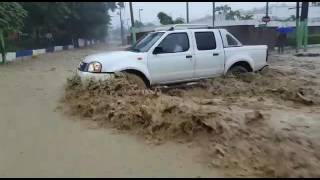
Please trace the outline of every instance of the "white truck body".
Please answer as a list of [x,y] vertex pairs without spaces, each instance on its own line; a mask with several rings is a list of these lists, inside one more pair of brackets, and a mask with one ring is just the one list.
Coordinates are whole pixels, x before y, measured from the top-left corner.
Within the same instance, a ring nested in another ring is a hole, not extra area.
[[[244,46],[233,36],[224,29],[216,29],[204,28],[202,29],[186,29],[158,31],[152,33],[159,33],[148,36],[158,36],[158,39],[151,39],[156,42],[138,42],[137,44],[146,43],[150,46],[146,49],[141,48],[140,52],[130,51],[118,51],[95,54],[87,56],[81,63],[77,73],[83,78],[95,78],[102,79],[109,78],[113,73],[130,70],[131,72],[135,72],[150,85],[166,84],[190,81],[218,76],[226,74],[230,68],[237,63],[246,66],[248,71],[258,71],[267,65],[267,45]],[[102,65],[100,72],[88,72],[86,67],[93,62],[98,62]],[[164,45],[170,46],[176,43],[175,38],[184,43],[171,53],[172,48],[165,51],[166,47]],[[162,46],[160,53],[156,53],[156,47]],[[210,36],[214,39],[207,38],[205,38]]]

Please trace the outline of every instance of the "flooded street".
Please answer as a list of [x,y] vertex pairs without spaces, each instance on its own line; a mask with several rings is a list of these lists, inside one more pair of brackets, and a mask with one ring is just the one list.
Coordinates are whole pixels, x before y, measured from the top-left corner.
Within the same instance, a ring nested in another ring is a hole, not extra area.
[[[35,177],[177,177],[218,177],[225,176],[240,177],[244,176],[265,177],[281,177],[285,176],[302,177],[320,176],[317,170],[320,166],[319,162],[320,116],[320,62],[318,57],[296,57],[287,54],[279,56],[273,54],[270,58],[270,70],[264,74],[250,74],[240,78],[217,78],[201,82],[199,86],[187,88],[176,88],[160,92],[150,91],[143,94],[124,82],[117,82],[122,88],[117,92],[110,86],[100,86],[92,91],[100,98],[90,98],[90,90],[80,87],[66,90],[67,78],[71,78],[80,60],[86,55],[98,52],[115,50],[113,48],[98,46],[91,48],[74,50],[42,55],[36,58],[1,66],[0,71],[0,176],[5,177],[20,176]],[[282,163],[278,163],[280,158]],[[65,102],[61,103],[62,98]]]
[[60,99],[63,95],[66,79],[72,75],[80,60],[86,55],[113,49],[102,46],[96,48],[67,51],[43,55],[36,58],[22,61],[0,67],[0,140],[0,177],[107,177],[178,177],[219,176],[216,172],[196,162],[199,149],[191,149],[186,145],[182,145],[171,143],[161,147],[147,144],[135,137],[116,133],[111,130],[101,129],[91,129],[86,122],[80,122],[73,118],[64,115],[57,109]]

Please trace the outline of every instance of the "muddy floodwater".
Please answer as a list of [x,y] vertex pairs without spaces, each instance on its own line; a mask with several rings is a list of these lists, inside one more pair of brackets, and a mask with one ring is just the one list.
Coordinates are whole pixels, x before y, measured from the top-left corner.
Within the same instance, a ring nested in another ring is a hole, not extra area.
[[105,176],[120,177],[240,177],[319,177],[320,159],[320,78],[320,61],[318,57],[299,57],[289,54],[279,56],[272,53],[269,59],[270,68],[260,73],[250,73],[237,77],[230,76],[204,80],[193,86],[165,89],[142,90],[134,84],[130,84],[125,78],[119,77],[109,81],[83,84],[74,74],[74,69],[82,58],[88,54],[114,49],[108,47],[99,46],[92,48],[54,53],[0,67],[0,111],[1,115],[0,138],[1,148],[0,161],[9,163],[0,164],[0,176],[40,176],[101,177]]

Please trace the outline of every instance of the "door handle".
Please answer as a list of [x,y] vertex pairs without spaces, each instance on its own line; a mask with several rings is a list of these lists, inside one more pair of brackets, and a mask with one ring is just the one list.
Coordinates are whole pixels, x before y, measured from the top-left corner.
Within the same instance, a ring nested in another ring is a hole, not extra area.
[[186,58],[192,58],[192,55],[187,55]]
[[213,56],[218,56],[220,54],[218,53],[213,53]]

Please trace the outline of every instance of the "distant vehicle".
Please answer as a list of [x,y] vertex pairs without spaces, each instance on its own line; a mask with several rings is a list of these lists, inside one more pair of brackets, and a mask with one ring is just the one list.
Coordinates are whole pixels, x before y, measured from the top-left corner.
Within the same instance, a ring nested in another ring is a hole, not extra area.
[[258,71],[267,66],[268,56],[268,49],[266,45],[244,46],[234,36],[224,29],[215,29],[205,25],[180,24],[174,25],[168,28],[159,28],[150,33],[139,41],[128,51],[120,51],[95,54],[87,56],[80,64],[77,73],[82,78],[107,79],[117,72],[122,72],[128,75],[129,79],[133,80],[140,85],[150,87],[156,85],[161,85],[174,83],[194,81],[202,79],[214,77],[230,73],[241,73]]

